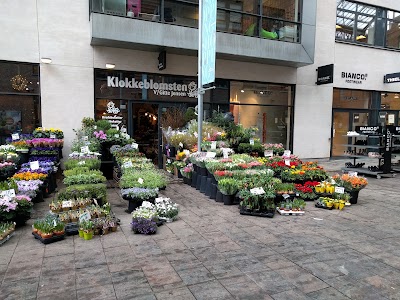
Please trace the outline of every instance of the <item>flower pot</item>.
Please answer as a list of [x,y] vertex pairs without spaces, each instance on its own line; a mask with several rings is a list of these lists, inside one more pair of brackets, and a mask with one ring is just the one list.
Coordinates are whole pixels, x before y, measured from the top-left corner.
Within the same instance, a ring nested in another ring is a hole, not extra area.
[[203,176],[202,176],[198,174],[196,182],[196,189],[199,190],[200,190],[201,186],[201,180]]
[[357,204],[359,193],[359,191],[351,191],[350,193],[349,191],[350,197],[350,203],[353,204]]
[[201,176],[206,176],[207,178],[207,169],[204,167],[199,167],[199,172]]
[[115,227],[111,227],[111,231],[114,232],[118,231],[117,230],[117,226],[113,226]]
[[183,183],[188,184],[188,178],[187,177],[183,177]]
[[209,177],[207,177],[206,181],[206,185],[205,194],[206,196],[210,196],[211,192],[211,178]]
[[103,228],[102,233],[104,235],[108,234],[109,232],[109,228]]
[[217,188],[216,198],[216,202],[223,202],[223,195]]
[[227,195],[223,194],[222,198],[223,198],[224,205],[233,205],[234,203],[234,195]]
[[128,211],[130,213],[131,213],[137,208],[141,206],[143,202],[143,200],[129,200]]
[[201,193],[205,193],[206,192],[207,182],[207,176],[201,176],[200,191]]
[[93,232],[83,232],[83,236],[84,240],[91,240],[93,237]]
[[191,187],[195,187],[194,188],[196,187],[197,179],[198,175],[197,177],[197,172],[193,171],[195,172],[192,172],[192,176]]
[[192,178],[187,178],[187,183],[190,187],[192,183]]
[[209,194],[210,199],[214,199],[214,200],[216,199],[217,191],[217,185],[212,183],[210,186],[210,196]]
[[339,209],[339,203],[338,202],[334,202],[333,205],[335,209]]
[[341,210],[345,207],[345,203],[339,203],[339,210]]
[[83,230],[79,229],[78,230],[79,237],[83,238],[84,237],[84,233]]

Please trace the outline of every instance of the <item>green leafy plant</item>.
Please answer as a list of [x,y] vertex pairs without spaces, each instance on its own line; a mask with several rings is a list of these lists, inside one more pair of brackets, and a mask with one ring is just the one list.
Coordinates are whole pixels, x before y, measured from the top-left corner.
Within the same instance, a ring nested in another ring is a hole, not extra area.
[[98,159],[92,158],[88,159],[70,159],[65,162],[65,169],[68,170],[73,169],[79,167],[86,167],[91,170],[100,169],[101,163],[102,162]]
[[111,128],[111,123],[107,120],[100,119],[102,120],[97,120],[95,125],[96,125],[98,130],[103,130],[104,132]]
[[92,184],[101,183],[106,181],[106,178],[102,175],[100,175],[92,173],[80,173],[82,174],[72,175],[65,178],[64,177],[63,183],[67,186],[69,186],[79,184]]
[[218,188],[222,194],[229,195],[234,195],[238,190],[238,186],[236,180],[232,178],[223,178],[218,181]]

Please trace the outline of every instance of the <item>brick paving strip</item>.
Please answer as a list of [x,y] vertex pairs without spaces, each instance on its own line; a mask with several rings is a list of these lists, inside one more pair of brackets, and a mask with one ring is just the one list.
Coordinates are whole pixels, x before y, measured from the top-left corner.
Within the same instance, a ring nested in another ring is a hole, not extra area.
[[[313,202],[308,202],[305,216],[276,216],[272,219],[239,215],[238,206],[225,206],[210,199],[194,189],[176,180],[162,193],[181,205],[179,220],[159,227],[156,235],[148,236],[133,234],[130,228],[130,215],[124,212],[128,203],[121,199],[118,188],[108,188],[108,199],[121,224],[117,232],[87,241],[74,236],[53,244],[43,245],[31,236],[32,219],[0,248],[0,299],[108,299],[164,299],[168,300],[209,299],[324,299],[400,299],[400,233],[399,178],[376,179],[370,178],[368,187],[360,192],[359,203],[342,211],[336,210],[329,211],[313,207]],[[42,217],[48,210],[49,197],[44,203],[35,204],[33,218]]]

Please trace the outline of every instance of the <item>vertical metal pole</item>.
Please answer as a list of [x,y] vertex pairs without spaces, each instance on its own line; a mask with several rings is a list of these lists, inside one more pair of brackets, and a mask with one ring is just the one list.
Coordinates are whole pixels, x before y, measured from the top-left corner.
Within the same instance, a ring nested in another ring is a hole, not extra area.
[[198,143],[198,152],[201,152],[202,133],[203,111],[203,97],[202,74],[202,1],[204,0],[199,0],[199,12],[198,31],[199,35],[198,36]]

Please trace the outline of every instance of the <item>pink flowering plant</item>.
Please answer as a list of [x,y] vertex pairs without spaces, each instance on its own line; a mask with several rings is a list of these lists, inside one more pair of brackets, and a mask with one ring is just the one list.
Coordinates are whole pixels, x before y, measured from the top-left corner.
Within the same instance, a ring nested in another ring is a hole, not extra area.
[[105,132],[102,131],[104,130],[100,130],[98,131],[94,131],[94,133],[93,133],[96,138],[100,140],[106,140],[107,138],[107,136]]
[[32,201],[31,203],[31,198],[25,195],[19,195],[12,197],[4,196],[0,198],[0,222],[11,221],[17,219],[22,220],[20,219],[27,221],[30,217],[31,212],[33,205]]

